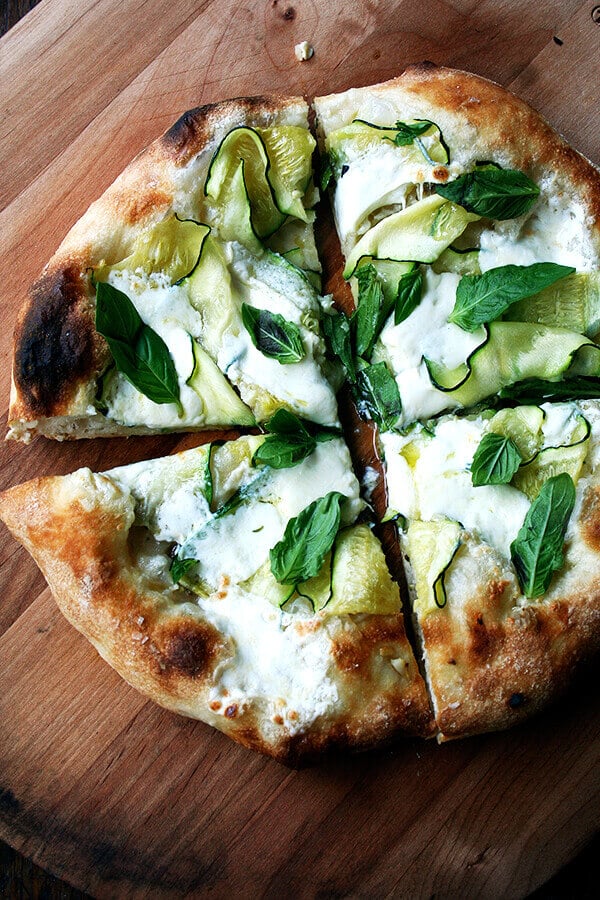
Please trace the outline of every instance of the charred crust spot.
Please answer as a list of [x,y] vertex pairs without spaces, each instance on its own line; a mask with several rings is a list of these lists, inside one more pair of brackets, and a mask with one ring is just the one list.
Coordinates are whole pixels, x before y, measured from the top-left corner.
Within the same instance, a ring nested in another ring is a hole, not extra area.
[[515,692],[509,697],[508,701],[508,706],[512,709],[516,709],[522,706],[525,702],[525,695],[519,692]]
[[17,388],[33,415],[46,416],[59,414],[73,396],[81,383],[89,378],[96,368],[95,352],[96,338],[91,302],[88,297],[86,281],[76,267],[71,267],[51,273],[39,280],[31,288],[31,302],[15,334],[14,378]]
[[[159,142],[178,165],[184,165],[194,154],[199,152],[213,140],[217,125],[239,111],[239,124],[245,124],[250,114],[256,109],[261,113],[279,108],[278,98],[261,96],[234,98],[228,101],[208,104],[185,112],[163,135]],[[232,121],[231,128],[235,126]]]
[[187,621],[174,623],[169,629],[169,633],[161,654],[161,660],[167,672],[175,672],[187,678],[198,679],[213,669],[212,664],[220,643],[218,635],[210,625],[204,623]]

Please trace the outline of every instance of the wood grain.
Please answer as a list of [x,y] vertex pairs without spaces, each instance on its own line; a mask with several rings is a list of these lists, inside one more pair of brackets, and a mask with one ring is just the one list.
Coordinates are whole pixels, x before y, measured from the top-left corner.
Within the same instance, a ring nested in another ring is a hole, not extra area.
[[[292,772],[241,749],[202,724],[180,719],[146,702],[115,675],[59,615],[34,565],[3,531],[0,537],[0,573],[3,601],[0,611],[0,833],[21,851],[80,888],[106,897],[255,896],[524,896],[566,863],[598,827],[599,709],[592,682],[583,680],[562,704],[520,729],[444,746],[411,742],[360,757],[336,759],[310,771]],[[0,392],[7,399],[11,325],[24,291],[69,227],[139,149],[165,129],[186,108],[223,97],[277,90],[312,95],[388,78],[421,57],[471,69],[517,89],[589,156],[599,161],[597,83],[600,30],[591,17],[592,3],[544,1],[534,4],[464,0],[369,2],[165,2],[160,0],[45,0],[0,43],[0,123],[5,163],[2,186],[0,286],[5,327],[0,338]],[[5,446],[0,452],[2,487],[41,473],[65,472],[84,464],[100,469],[184,447],[195,439],[170,437],[57,445],[40,439],[28,446]],[[331,251],[327,282],[339,292],[335,239],[323,226],[322,242]],[[292,47],[303,38],[314,43],[315,58],[298,65]]]

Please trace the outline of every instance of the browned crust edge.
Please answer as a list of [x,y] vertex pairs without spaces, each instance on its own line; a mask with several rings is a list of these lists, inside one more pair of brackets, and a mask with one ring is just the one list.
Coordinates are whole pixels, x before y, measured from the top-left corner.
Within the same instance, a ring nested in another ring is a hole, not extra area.
[[[338,750],[362,750],[388,742],[402,735],[432,737],[435,731],[426,689],[405,634],[403,616],[366,616],[358,623],[341,623],[332,636],[332,673],[344,702],[297,733],[275,720],[260,701],[216,711],[209,696],[219,665],[230,660],[236,651],[232,639],[215,630],[184,590],[171,602],[150,574],[140,577],[131,560],[129,533],[133,520],[133,501],[106,478],[89,474],[89,488],[70,493],[71,476],[42,478],[17,486],[0,495],[0,517],[38,563],[64,616],[93,644],[100,654],[128,683],[159,704],[175,712],[203,720],[245,746],[296,767]],[[397,678],[388,661],[400,653],[408,658],[405,675]],[[64,539],[67,533],[77,533],[77,544]]]

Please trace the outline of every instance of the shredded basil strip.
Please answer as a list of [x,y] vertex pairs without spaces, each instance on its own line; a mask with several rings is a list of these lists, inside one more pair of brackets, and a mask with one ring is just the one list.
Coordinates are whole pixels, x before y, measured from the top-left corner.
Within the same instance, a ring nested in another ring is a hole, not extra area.
[[322,192],[326,191],[333,176],[333,167],[329,155],[321,157],[321,165],[320,188]]
[[178,584],[181,580],[193,567],[197,565],[197,559],[189,558],[180,559],[179,557],[175,557],[171,563],[170,572],[172,579],[175,584]]
[[500,400],[513,400],[522,405],[538,405],[544,402],[583,399],[600,398],[600,378],[596,377],[575,376],[556,382],[535,378],[526,379],[504,388],[499,393]]
[[207,457],[204,472],[204,494],[209,507],[212,507],[213,497],[213,480],[211,466],[212,455],[214,444],[212,442],[208,444],[207,451]]
[[157,404],[175,403],[181,416],[183,411],[180,401],[179,381],[173,360],[165,342],[151,327],[144,323],[129,296],[107,283],[101,282],[96,285],[96,309],[95,328],[106,340],[118,371],[122,373],[136,389]]
[[502,169],[495,166],[483,166],[465,174],[446,184],[435,184],[435,191],[445,198],[480,216],[497,220],[503,220],[515,218],[528,212],[538,198],[540,191],[539,187],[520,170]]
[[335,429],[321,431],[316,434],[309,432],[309,426],[294,414],[283,408],[278,410],[264,425],[268,433],[263,443],[258,447],[253,456],[252,461],[253,465],[261,464],[276,469],[288,468],[297,465],[314,452],[318,443],[330,440],[340,435]]
[[300,512],[298,516],[288,522],[282,539],[270,552],[271,573],[279,583],[296,585],[318,574],[339,530],[341,518],[341,504],[345,498],[343,494],[333,491],[311,503]]
[[547,480],[529,509],[517,537],[511,545],[511,556],[523,592],[527,598],[536,598],[543,595],[549,586],[554,572],[563,566],[563,546],[568,523],[575,503],[576,491],[570,474],[562,473]]
[[448,319],[470,333],[475,331],[480,325],[494,321],[514,303],[534,295],[558,281],[575,272],[575,268],[548,262],[543,262],[525,266],[509,265],[493,268],[480,275],[464,275],[457,286],[455,305]]
[[481,486],[491,484],[502,484],[509,483],[522,462],[522,457],[515,443],[509,438],[501,434],[489,433],[484,435],[474,455],[471,467],[472,482],[474,486]]
[[395,427],[402,412],[402,405],[397,383],[383,361],[373,365],[368,365],[359,371],[355,388],[355,398],[357,402],[358,409],[361,414],[366,413],[382,430],[387,431],[391,430]]
[[258,309],[248,304],[242,303],[242,321],[257,349],[269,358],[275,359],[282,364],[290,364],[300,362],[306,354],[299,328],[296,324],[288,321],[282,315],[263,309]]
[[328,348],[332,355],[338,357],[343,365],[348,379],[353,384],[356,380],[356,368],[353,354],[351,326],[349,318],[342,312],[331,314],[324,314],[321,321]]
[[395,325],[399,324],[407,318],[417,307],[420,303],[422,298],[423,284],[423,276],[421,271],[418,267],[402,275],[399,281],[397,295],[394,304],[394,321]]
[[413,123],[407,123],[400,121],[395,122],[395,128],[397,132],[394,138],[394,143],[398,146],[408,146],[432,127],[434,123],[428,120],[420,120]]

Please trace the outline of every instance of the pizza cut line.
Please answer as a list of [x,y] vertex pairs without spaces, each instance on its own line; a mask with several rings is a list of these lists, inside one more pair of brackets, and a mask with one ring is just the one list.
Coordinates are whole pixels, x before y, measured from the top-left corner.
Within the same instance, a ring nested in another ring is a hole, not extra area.
[[[71,231],[35,286],[17,325],[9,437],[26,441],[35,433],[61,438],[239,426],[263,432],[95,475],[88,470],[15,487],[0,497],[0,515],[39,563],[63,612],[124,678],[167,708],[202,719],[244,744],[294,764],[334,748],[366,748],[403,733],[447,739],[510,726],[538,710],[567,686],[579,661],[595,656],[600,645],[600,482],[598,467],[600,416],[600,225],[600,177],[535,112],[500,87],[465,73],[422,64],[383,84],[315,99],[323,189],[328,185],[355,309],[347,315],[320,294],[320,268],[312,228],[317,198],[306,104],[294,98],[229,102],[189,113],[133,163]],[[372,528],[374,515],[361,498],[337,414],[336,396],[344,379],[361,417],[376,424],[389,506],[379,517],[397,524],[422,672],[406,634],[400,597]],[[63,536],[75,526],[84,536],[85,553],[76,559]]]

